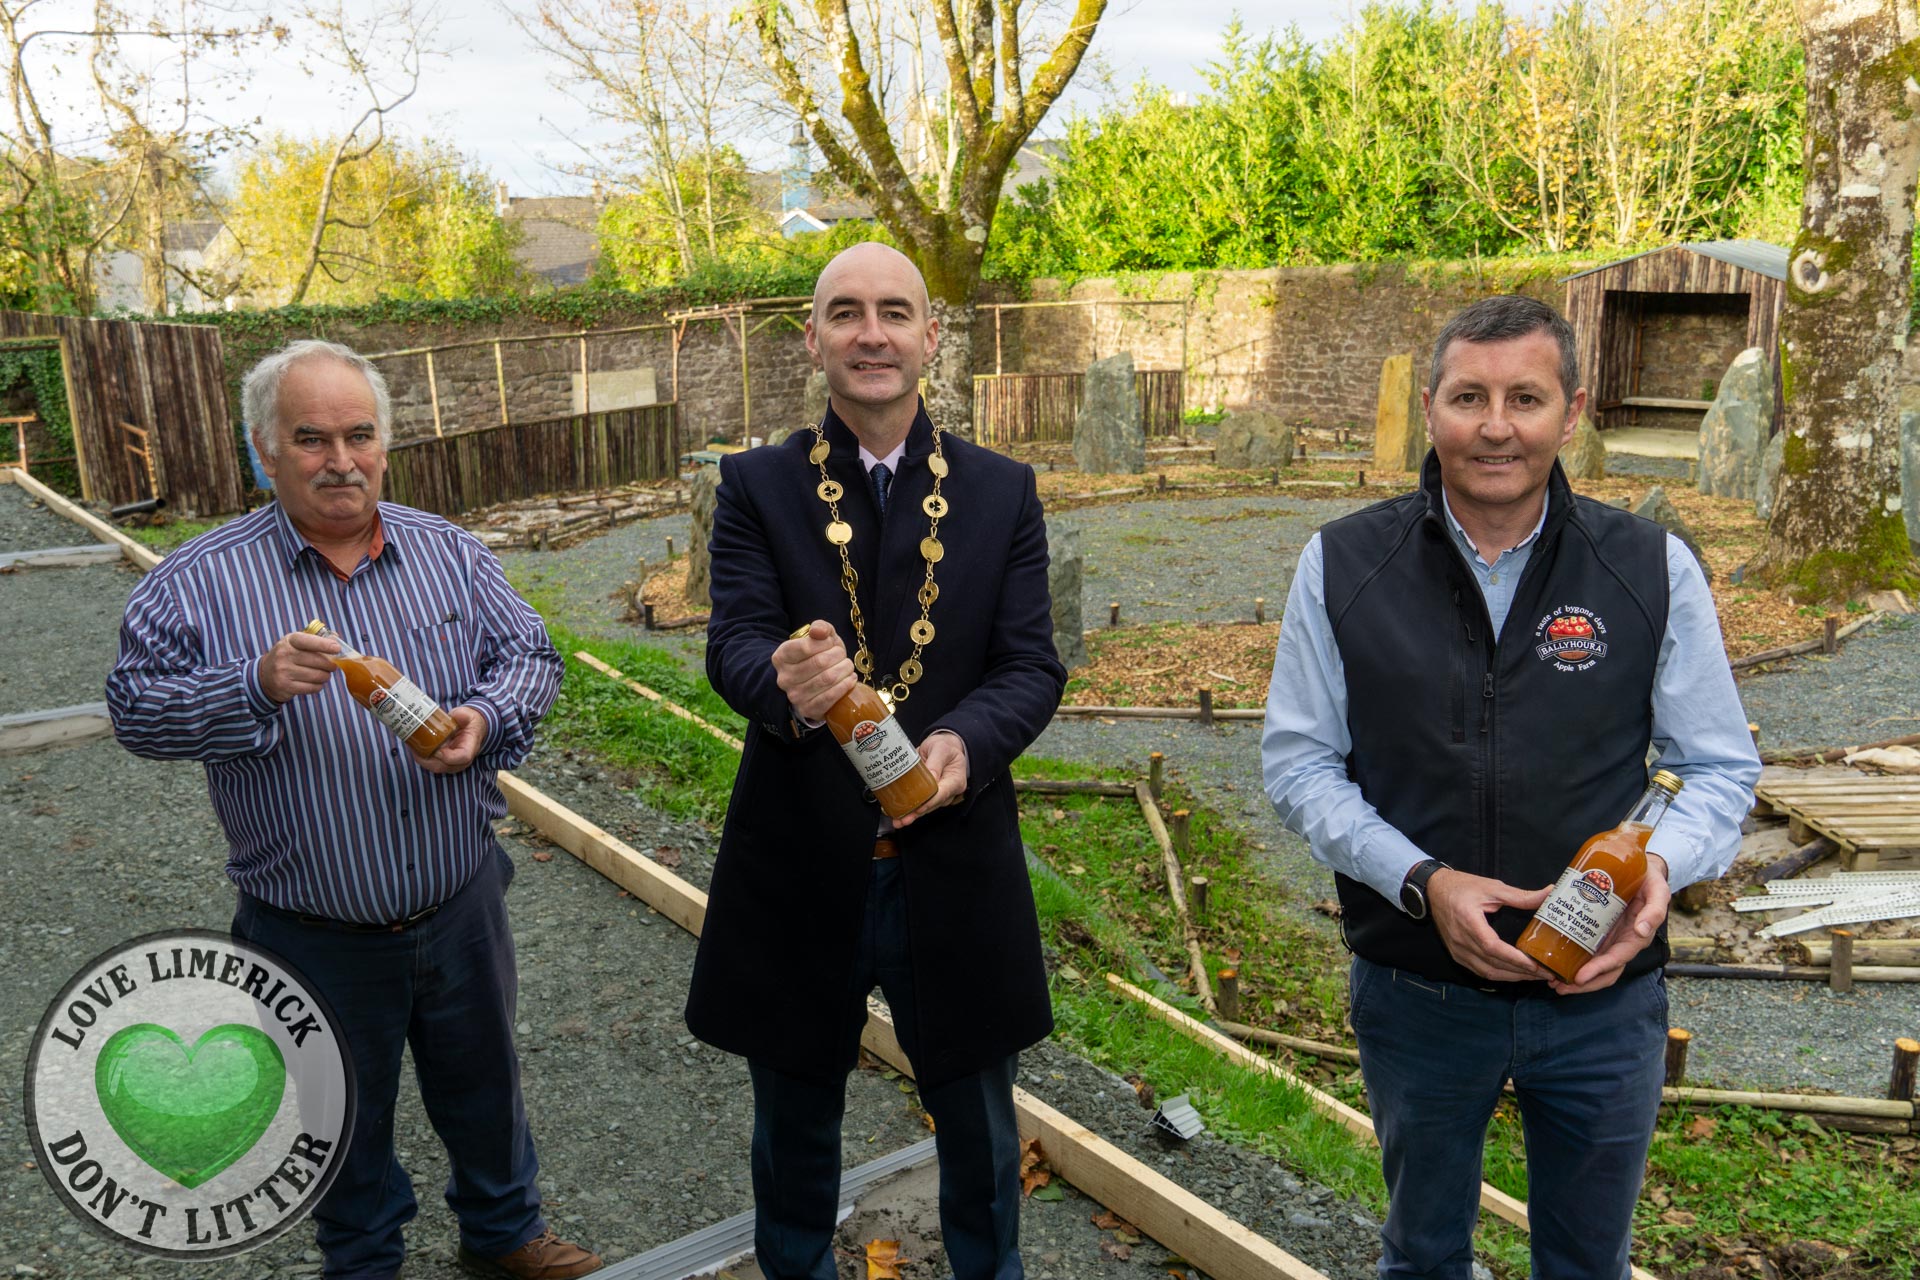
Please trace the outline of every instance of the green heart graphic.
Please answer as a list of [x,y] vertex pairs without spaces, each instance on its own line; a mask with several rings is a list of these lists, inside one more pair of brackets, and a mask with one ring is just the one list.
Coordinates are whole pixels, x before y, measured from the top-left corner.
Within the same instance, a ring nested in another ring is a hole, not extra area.
[[105,1042],[95,1066],[96,1092],[104,1113],[115,1132],[140,1159],[159,1172],[189,1190],[209,1180],[250,1151],[276,1115],[285,1089],[285,1062],[275,1040],[255,1027],[232,1023],[212,1028],[190,1049],[172,1029],[145,1023],[127,1026]]

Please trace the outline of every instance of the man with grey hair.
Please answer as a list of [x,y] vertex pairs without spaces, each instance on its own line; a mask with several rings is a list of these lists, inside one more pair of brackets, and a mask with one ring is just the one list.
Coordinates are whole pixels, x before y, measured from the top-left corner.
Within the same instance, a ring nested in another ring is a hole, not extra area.
[[[1628,1275],[1632,1217],[1661,1094],[1666,1018],[1664,921],[1671,890],[1722,874],[1733,859],[1759,768],[1703,574],[1687,548],[1652,522],[1573,494],[1557,459],[1583,408],[1571,329],[1551,307],[1522,296],[1483,299],[1452,319],[1437,338],[1425,404],[1430,444],[1417,491],[1326,524],[1303,551],[1290,591],[1270,688],[1262,750],[1265,788],[1279,815],[1335,874],[1352,961],[1351,1012],[1390,1196],[1379,1275],[1469,1278],[1486,1126],[1511,1080],[1527,1136],[1533,1274],[1543,1280],[1618,1280]],[[1618,919],[1571,981],[1553,975],[1513,944],[1586,838],[1616,826],[1649,784],[1649,752],[1686,785],[1647,845],[1648,874],[1628,902],[1608,895]]]
[[[402,1228],[418,1211],[409,1180],[393,1154],[393,1123],[403,1050],[411,1048],[422,1100],[452,1164],[446,1198],[460,1224],[460,1261],[480,1276],[562,1280],[598,1270],[600,1258],[555,1236],[543,1221],[513,1039],[517,977],[503,894],[514,873],[490,826],[506,809],[494,775],[527,757],[536,725],[556,696],[563,667],[538,615],[513,593],[492,553],[441,517],[380,501],[391,418],[385,381],[367,360],[340,344],[302,340],[260,361],[242,386],[247,419],[277,500],[170,553],[132,593],[107,694],[117,738],[139,756],[203,761],[213,804],[230,843],[227,873],[239,891],[232,933],[286,959],[328,1000],[353,1059],[357,1098],[353,1129],[332,1185],[314,1213],[325,1276],[387,1280],[404,1260]],[[453,717],[455,730],[430,756],[418,756],[352,700],[333,660],[340,641],[306,633],[308,620],[321,618],[358,651],[383,656]]]

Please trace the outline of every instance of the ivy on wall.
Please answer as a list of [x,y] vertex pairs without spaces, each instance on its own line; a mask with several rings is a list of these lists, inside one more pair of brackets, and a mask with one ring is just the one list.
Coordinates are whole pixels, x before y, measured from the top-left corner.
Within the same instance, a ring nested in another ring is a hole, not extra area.
[[[0,396],[4,396],[24,383],[30,390],[54,457],[72,457],[76,452],[61,353],[57,346],[19,348],[0,347]],[[79,491],[77,463],[52,463],[43,469],[36,468],[34,474],[58,490],[76,497]],[[0,440],[0,450],[12,455],[13,440]]]

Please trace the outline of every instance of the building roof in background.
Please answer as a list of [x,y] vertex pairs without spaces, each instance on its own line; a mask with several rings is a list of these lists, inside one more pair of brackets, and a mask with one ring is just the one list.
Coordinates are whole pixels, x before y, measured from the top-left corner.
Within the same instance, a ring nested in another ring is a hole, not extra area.
[[1678,244],[1617,260],[1562,278],[1562,283],[1616,267],[1651,254],[1681,249],[1715,259],[1745,270],[1777,280],[1785,281],[1788,264],[1788,252],[1786,248],[1762,241],[1742,239]]
[[1002,195],[1016,195],[1021,187],[1052,178],[1054,164],[1063,157],[1066,149],[1064,142],[1057,140],[1030,139],[1019,148],[1002,184]]
[[523,235],[515,256],[525,269],[557,285],[582,283],[591,276],[598,257],[598,221],[601,203],[594,197],[508,197],[503,203],[502,216],[519,226]]
[[164,227],[164,248],[166,252],[204,252],[223,229],[224,223],[217,219],[168,222]]

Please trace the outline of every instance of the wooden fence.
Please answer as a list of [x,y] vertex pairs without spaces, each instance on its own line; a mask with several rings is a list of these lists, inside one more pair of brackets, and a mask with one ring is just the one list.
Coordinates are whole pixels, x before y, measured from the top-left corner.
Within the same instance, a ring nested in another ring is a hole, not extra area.
[[389,449],[384,498],[451,518],[489,505],[543,494],[603,488],[677,475],[680,446],[676,403],[668,402],[647,406],[489,427],[395,444]]
[[[1071,440],[1084,394],[1085,374],[1080,372],[978,375],[974,380],[974,422],[977,441],[989,445]],[[1147,436],[1176,436],[1181,430],[1184,413],[1184,378],[1182,370],[1137,370],[1134,378]]]
[[[0,342],[39,339],[57,340],[62,356],[83,499],[116,505],[149,497],[148,486],[167,500],[169,510],[184,515],[212,515],[244,510],[238,447],[229,416],[220,331],[207,327],[0,311]],[[123,423],[147,434],[151,467],[128,468],[125,447],[129,436]]]

